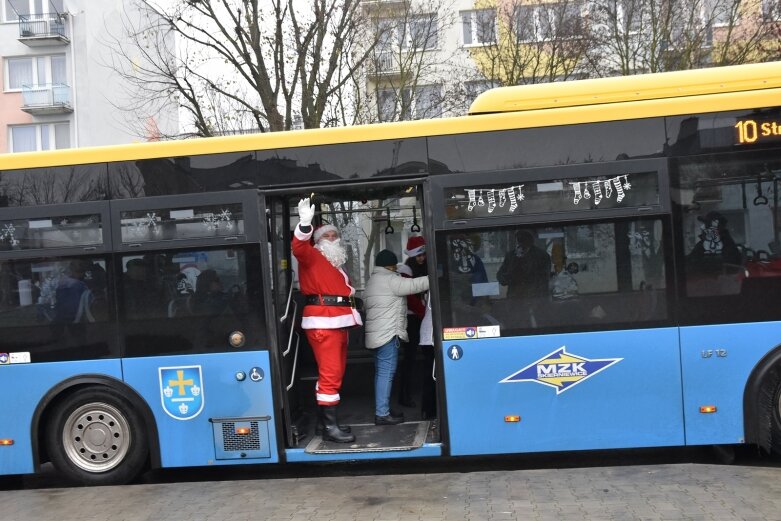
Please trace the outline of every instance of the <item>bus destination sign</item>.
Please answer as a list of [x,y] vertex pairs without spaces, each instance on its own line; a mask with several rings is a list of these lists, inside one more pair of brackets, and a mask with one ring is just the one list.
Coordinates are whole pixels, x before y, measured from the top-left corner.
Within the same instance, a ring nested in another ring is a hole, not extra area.
[[781,120],[777,121],[764,121],[753,119],[739,119],[735,125],[736,133],[736,144],[740,145],[776,141],[781,141]]

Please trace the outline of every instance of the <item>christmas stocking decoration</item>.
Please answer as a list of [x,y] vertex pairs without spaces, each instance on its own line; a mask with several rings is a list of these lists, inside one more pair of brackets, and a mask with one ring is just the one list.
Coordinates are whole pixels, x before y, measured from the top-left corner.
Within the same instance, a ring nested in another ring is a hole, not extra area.
[[496,204],[494,190],[490,190],[487,195],[488,201],[488,213],[492,213],[496,207]]
[[501,189],[503,190],[499,190],[499,205],[500,207],[504,207],[506,203],[506,189]]
[[575,197],[574,198],[573,203],[577,205],[582,198],[581,188],[580,187],[580,183],[570,183],[573,187],[575,193]]
[[618,177],[613,180],[617,193],[617,202],[621,202],[625,196],[624,190],[622,184],[619,177],[618,179]]
[[468,210],[469,211],[471,212],[474,208],[476,204],[475,191],[476,190],[467,190],[469,199]]
[[599,182],[594,182],[592,185],[592,189],[594,193],[595,197],[595,204],[597,205],[601,202],[602,198],[602,193],[601,189],[600,184]]
[[516,198],[515,189],[515,187],[511,187],[507,189],[510,202],[510,206],[509,208],[511,212],[513,212],[517,209],[518,205]]

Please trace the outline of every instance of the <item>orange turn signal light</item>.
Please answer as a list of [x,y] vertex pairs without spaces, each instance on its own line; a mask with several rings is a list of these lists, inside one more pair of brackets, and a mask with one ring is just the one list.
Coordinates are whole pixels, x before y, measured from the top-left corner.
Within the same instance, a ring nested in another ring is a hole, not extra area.
[[714,413],[717,411],[717,407],[713,405],[703,405],[705,406],[700,406],[700,413]]
[[520,422],[522,418],[518,415],[506,415],[504,419],[504,421],[509,423],[516,422]]
[[14,444],[14,440],[12,439],[0,439],[0,446],[10,446]]
[[235,434],[240,435],[249,435],[251,431],[252,430],[248,427],[237,427],[235,430]]

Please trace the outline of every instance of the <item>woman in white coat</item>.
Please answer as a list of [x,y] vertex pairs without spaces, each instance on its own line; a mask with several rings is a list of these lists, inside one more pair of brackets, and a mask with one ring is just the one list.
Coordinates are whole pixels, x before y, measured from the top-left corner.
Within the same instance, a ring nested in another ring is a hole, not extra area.
[[390,411],[390,398],[391,386],[397,365],[400,340],[407,341],[407,313],[406,296],[427,291],[429,287],[429,277],[405,278],[396,272],[398,259],[394,253],[388,250],[381,250],[375,260],[375,267],[365,289],[364,298],[366,313],[365,333],[366,337],[365,344],[367,348],[374,350],[375,360],[375,425],[394,425],[404,421],[403,416],[393,416]]

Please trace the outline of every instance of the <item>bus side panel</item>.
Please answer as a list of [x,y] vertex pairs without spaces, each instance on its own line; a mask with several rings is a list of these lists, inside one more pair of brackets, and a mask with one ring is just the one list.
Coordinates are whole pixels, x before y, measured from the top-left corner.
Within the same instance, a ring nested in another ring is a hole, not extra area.
[[[684,441],[678,332],[676,328],[565,334],[443,342],[451,451],[453,455],[487,454],[683,445]],[[506,421],[506,416],[520,416],[519,422]]]
[[[161,463],[162,467],[176,467],[247,463],[278,463],[277,441],[275,433],[270,364],[267,350],[250,352],[133,358],[123,360],[125,380],[147,401],[154,415],[159,433]],[[250,424],[240,419],[258,419],[259,438],[256,445],[245,436],[233,437],[236,455],[224,455],[225,445],[218,443],[222,424],[213,420],[227,419],[236,420],[224,424],[231,428],[228,436],[233,436],[233,425],[244,426]],[[187,402],[178,396],[191,397],[190,388],[194,384],[198,386],[198,400]],[[178,409],[183,403],[193,407],[183,413]],[[237,377],[239,371],[247,375],[241,382]],[[184,387],[178,386],[179,382],[185,382]]]
[[[744,442],[743,400],[746,383],[751,372],[762,357],[781,343],[781,323],[777,322],[681,327],[681,338],[684,404],[687,445],[710,444],[731,444]],[[700,406],[713,405],[717,407],[716,413],[700,414]]]
[[10,364],[0,366],[0,394],[3,398],[3,403],[0,409],[0,439],[14,439],[13,445],[0,446],[0,475],[9,474],[23,474],[35,472],[31,436],[31,424],[36,407],[49,390],[64,380],[84,374],[109,376],[121,381],[121,365],[118,359],[108,360],[22,364]]

